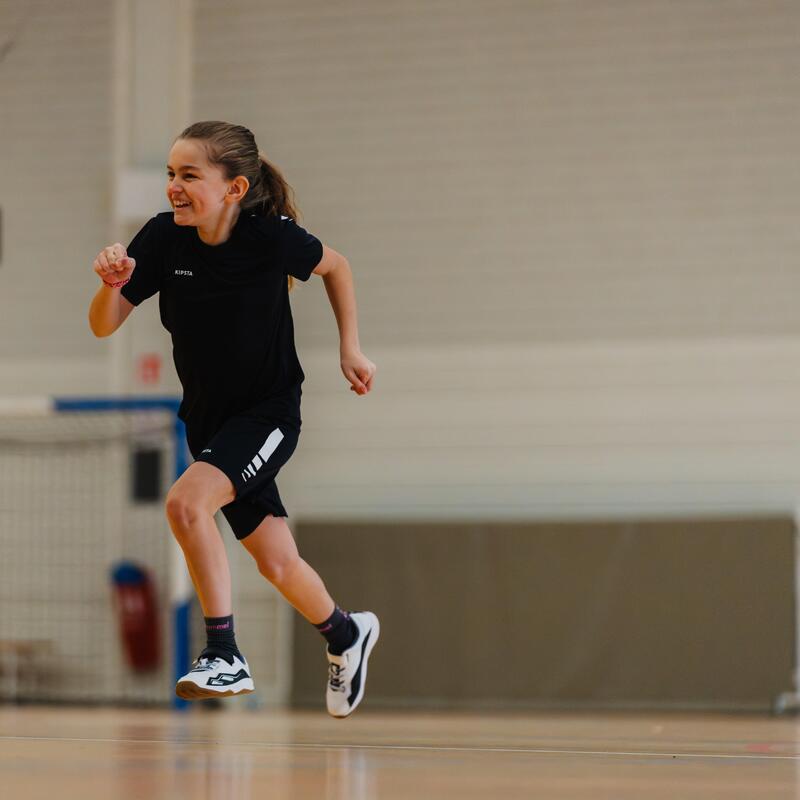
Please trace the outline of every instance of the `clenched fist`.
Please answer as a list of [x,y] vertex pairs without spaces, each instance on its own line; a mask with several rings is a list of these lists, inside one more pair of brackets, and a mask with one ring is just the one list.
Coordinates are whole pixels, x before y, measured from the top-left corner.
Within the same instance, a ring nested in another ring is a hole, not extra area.
[[372,389],[372,381],[377,369],[375,364],[359,351],[341,352],[341,370],[351,385],[350,389],[358,395],[365,395]]
[[136,264],[134,259],[128,257],[125,247],[120,242],[103,249],[98,255],[93,264],[94,270],[107,286],[120,286],[129,281]]

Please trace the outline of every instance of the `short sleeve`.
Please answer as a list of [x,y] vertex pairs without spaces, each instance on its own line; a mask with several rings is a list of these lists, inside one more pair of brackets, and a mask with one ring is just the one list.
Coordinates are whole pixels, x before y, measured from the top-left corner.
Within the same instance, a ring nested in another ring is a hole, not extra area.
[[283,248],[283,264],[285,273],[303,281],[307,281],[315,268],[321,261],[323,253],[323,247],[321,241],[298,225],[292,219],[285,217],[282,220]]
[[131,276],[131,280],[121,289],[121,294],[130,302],[136,306],[159,291],[161,282],[161,271],[162,252],[159,246],[158,223],[157,217],[152,217],[136,235],[130,243],[127,249],[128,255],[136,261],[136,265]]

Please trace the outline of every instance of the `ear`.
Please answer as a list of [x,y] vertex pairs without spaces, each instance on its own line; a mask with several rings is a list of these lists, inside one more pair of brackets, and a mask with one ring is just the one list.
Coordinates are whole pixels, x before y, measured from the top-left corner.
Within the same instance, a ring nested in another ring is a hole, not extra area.
[[226,202],[240,202],[244,197],[249,189],[249,182],[245,176],[237,176],[230,184],[226,196]]

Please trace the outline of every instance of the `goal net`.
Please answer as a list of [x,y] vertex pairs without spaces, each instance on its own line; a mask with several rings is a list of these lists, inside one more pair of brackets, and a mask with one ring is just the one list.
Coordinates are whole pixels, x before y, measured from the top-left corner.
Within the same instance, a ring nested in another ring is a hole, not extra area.
[[[185,447],[178,439],[173,400],[84,401],[71,403],[16,401],[0,404],[0,643],[0,700],[163,703],[171,700],[171,677],[176,657],[188,661],[186,642],[177,641],[172,599],[171,554],[172,543],[162,503]],[[151,624],[158,635],[159,660],[147,671],[135,671],[122,645],[119,615],[111,579],[112,570],[123,561],[140,566],[151,578],[156,604]]]

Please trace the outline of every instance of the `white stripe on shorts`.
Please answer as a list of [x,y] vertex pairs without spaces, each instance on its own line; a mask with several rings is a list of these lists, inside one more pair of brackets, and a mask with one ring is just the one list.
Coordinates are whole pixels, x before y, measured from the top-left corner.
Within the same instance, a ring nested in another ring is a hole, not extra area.
[[285,436],[278,427],[269,435],[264,444],[242,472],[242,477],[246,482],[250,477],[254,477],[256,473],[268,460]]

